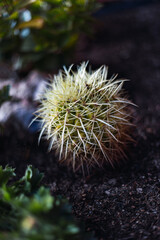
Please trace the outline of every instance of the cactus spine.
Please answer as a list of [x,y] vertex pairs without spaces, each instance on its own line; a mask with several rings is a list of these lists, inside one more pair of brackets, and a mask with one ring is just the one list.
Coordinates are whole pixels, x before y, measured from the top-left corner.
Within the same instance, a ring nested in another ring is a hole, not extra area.
[[123,92],[122,88],[123,84],[126,80],[116,79],[117,76],[115,75],[108,79],[107,76],[108,70],[106,66],[101,67],[95,71],[86,72],[87,63],[82,63],[75,73],[73,70],[71,65],[68,71],[64,66],[64,71],[60,71],[58,75],[54,76],[53,80],[48,86],[41,99],[41,105],[36,113],[36,117],[34,120],[38,118],[42,124],[39,140],[41,139],[42,135],[49,141],[49,150],[55,149],[59,155],[59,161],[60,161],[67,165],[72,165],[74,172],[81,167],[85,167],[89,168],[97,165],[101,167],[105,161],[106,162],[113,166],[121,158],[125,156],[125,150],[127,143],[131,140],[130,133],[130,128],[132,124],[130,122],[131,117],[130,108],[131,102],[123,97]]

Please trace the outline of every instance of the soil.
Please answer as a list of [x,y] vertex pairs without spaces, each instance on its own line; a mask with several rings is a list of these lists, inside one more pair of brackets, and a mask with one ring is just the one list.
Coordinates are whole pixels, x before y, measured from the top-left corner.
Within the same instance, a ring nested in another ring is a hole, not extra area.
[[136,142],[132,145],[128,154],[128,161],[115,169],[108,168],[100,169],[95,169],[89,176],[83,177],[81,173],[74,174],[64,167],[58,165],[54,157],[54,153],[47,153],[47,143],[43,142],[38,146],[37,142],[38,134],[32,134],[22,128],[19,123],[13,120],[6,124],[4,132],[0,137],[0,160],[2,165],[8,164],[16,168],[18,175],[22,175],[27,165],[31,164],[38,168],[45,173],[44,183],[49,186],[53,195],[62,195],[68,198],[73,207],[73,213],[80,221],[85,222],[87,231],[93,231],[98,240],[107,240],[114,239],[118,240],[139,239],[160,239],[160,100],[160,22],[160,4],[154,4],[106,16],[96,21],[94,38],[90,39],[83,37],[80,39],[76,52],[75,63],[89,59],[91,64],[96,68],[103,64],[108,64],[110,74],[118,72],[120,77],[131,79],[125,86],[132,101],[138,105],[135,111],[135,123],[137,127],[134,134]]

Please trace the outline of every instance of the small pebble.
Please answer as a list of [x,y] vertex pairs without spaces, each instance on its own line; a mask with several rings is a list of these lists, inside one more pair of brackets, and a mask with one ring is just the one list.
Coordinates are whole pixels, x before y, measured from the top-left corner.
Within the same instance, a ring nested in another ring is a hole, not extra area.
[[105,194],[109,196],[110,195],[111,195],[110,191],[107,190],[106,189]]
[[109,184],[113,186],[115,185],[117,181],[115,180],[117,179],[113,178],[109,180],[108,183]]
[[142,188],[138,188],[136,189],[138,193],[143,193],[143,189]]

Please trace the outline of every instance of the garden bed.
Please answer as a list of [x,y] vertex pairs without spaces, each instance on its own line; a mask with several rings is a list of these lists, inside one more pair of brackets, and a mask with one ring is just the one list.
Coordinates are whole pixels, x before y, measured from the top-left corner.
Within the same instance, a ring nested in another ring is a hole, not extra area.
[[81,221],[85,222],[87,231],[94,231],[96,236],[99,240],[118,239],[160,239],[160,125],[160,40],[160,23],[159,19],[160,13],[160,4],[154,5],[150,5],[133,10],[107,16],[102,19],[97,20],[95,27],[95,38],[89,40],[84,37],[80,39],[76,52],[75,63],[89,59],[94,68],[104,64],[109,65],[109,74],[118,72],[120,77],[126,78],[132,80],[124,86],[129,96],[138,106],[135,110],[135,123],[137,127],[134,134],[136,142],[132,145],[128,154],[128,161],[115,170],[108,168],[93,171],[90,176],[83,177],[80,173],[74,174],[56,163],[53,153],[47,153],[47,143],[42,141],[40,145],[37,144],[38,134],[31,134],[17,123],[14,119],[6,124],[3,135],[0,136],[0,157],[2,166],[8,164],[16,168],[18,175],[22,175],[27,165],[32,164],[45,174],[44,183],[49,186],[53,195],[62,195],[67,197],[72,205],[74,215]]

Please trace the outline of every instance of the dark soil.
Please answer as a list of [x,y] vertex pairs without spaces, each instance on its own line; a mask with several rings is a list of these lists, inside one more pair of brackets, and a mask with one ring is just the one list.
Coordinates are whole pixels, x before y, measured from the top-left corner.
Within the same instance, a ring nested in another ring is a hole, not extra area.
[[90,40],[83,37],[79,43],[76,53],[76,63],[89,59],[91,64],[96,68],[103,64],[108,64],[110,74],[118,72],[120,77],[124,77],[131,80],[125,87],[132,101],[138,105],[135,115],[135,122],[137,126],[135,133],[136,144],[133,144],[128,154],[128,161],[115,170],[108,168],[93,171],[90,176],[83,177],[80,173],[75,174],[63,167],[57,165],[52,153],[47,153],[47,143],[43,142],[38,147],[37,142],[38,134],[32,135],[21,128],[18,123],[10,124],[6,125],[4,134],[0,136],[0,160],[2,165],[8,164],[16,168],[18,175],[22,175],[27,164],[32,164],[40,169],[45,175],[44,181],[50,188],[53,195],[62,195],[68,198],[73,207],[73,212],[77,218],[86,223],[86,230],[95,232],[95,236],[100,240],[117,239],[125,240],[132,239],[160,239],[160,100],[160,10],[160,4],[157,4],[118,13],[120,14],[106,16],[101,20],[97,20],[95,28],[95,37]]

